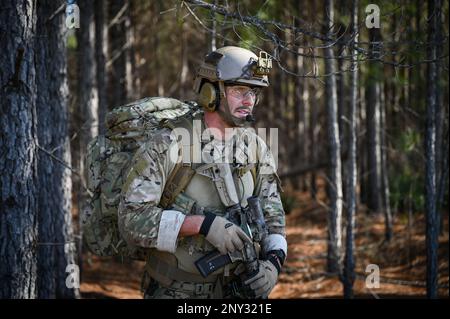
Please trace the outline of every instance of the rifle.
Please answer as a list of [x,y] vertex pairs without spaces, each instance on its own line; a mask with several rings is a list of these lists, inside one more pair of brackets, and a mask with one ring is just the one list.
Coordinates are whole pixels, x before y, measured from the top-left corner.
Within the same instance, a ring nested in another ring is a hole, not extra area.
[[245,242],[242,252],[237,251],[233,253],[222,255],[216,250],[198,259],[195,264],[201,275],[206,278],[211,273],[223,267],[236,261],[242,261],[245,266],[247,275],[251,275],[258,271],[258,255],[255,245],[259,243],[266,237],[268,233],[263,214],[259,197],[257,196],[252,196],[247,199],[248,206],[244,208],[238,203],[227,208],[224,217],[238,226],[252,239],[252,243]]

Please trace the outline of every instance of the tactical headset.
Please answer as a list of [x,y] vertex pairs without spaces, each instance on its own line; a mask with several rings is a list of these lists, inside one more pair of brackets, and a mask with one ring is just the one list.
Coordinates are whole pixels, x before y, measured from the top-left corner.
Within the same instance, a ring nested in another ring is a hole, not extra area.
[[205,81],[202,85],[199,93],[198,100],[199,105],[205,109],[206,111],[213,112],[219,107],[220,103],[220,90],[217,86],[210,82]]

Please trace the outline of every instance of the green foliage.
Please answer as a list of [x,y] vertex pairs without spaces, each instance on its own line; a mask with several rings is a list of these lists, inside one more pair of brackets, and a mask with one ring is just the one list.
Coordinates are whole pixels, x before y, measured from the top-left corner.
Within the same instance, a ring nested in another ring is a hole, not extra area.
[[[267,0],[261,5],[256,6],[256,8],[258,8],[256,15],[258,18],[266,20],[270,20],[279,19],[282,14],[284,6],[280,6],[278,1],[272,0]],[[286,2],[285,5],[287,4]]]
[[350,15],[339,15],[337,18],[337,22],[341,23],[344,26],[349,26],[351,23],[351,19]]
[[422,164],[423,162],[420,157],[420,152],[422,141],[421,136],[419,132],[410,128],[408,128],[401,133],[395,142],[394,149],[398,152],[392,166],[389,178],[391,195],[390,196],[391,204],[396,208],[400,210],[407,210],[410,204],[414,211],[423,211],[425,202],[424,189],[424,177]]
[[67,38],[67,49],[71,50],[75,50],[77,47],[77,39],[74,31],[73,33],[69,34]]
[[391,205],[401,211],[406,211],[410,204],[413,211],[423,211],[425,203],[424,188],[424,176],[406,167],[406,168],[401,171],[392,171],[390,178],[390,188],[391,192],[390,195]]
[[237,29],[240,36],[239,42],[239,46],[252,50],[252,47],[261,45],[261,40],[258,38],[257,33],[253,27],[239,27]]
[[406,77],[406,73],[402,72],[396,72],[394,77],[385,79],[389,82],[393,81],[393,84],[399,87],[406,86],[409,84],[408,78]]
[[183,24],[184,24],[185,20],[183,17],[182,3],[181,2],[176,4],[176,13],[175,13],[177,25],[178,27],[182,28]]
[[413,151],[420,146],[421,140],[421,136],[419,132],[414,130],[410,128],[408,128],[403,132],[405,133],[401,134],[398,140],[398,144],[397,145],[399,150],[403,152],[408,153]]

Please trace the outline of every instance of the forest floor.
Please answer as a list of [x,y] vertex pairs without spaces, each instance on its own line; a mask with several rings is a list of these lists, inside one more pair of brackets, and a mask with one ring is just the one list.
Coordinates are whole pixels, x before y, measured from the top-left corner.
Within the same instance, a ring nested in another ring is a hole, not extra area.
[[[359,211],[357,215],[355,236],[356,278],[354,285],[355,298],[426,298],[426,284],[425,214],[414,214],[412,220],[402,216],[394,216],[394,236],[388,244],[384,239],[384,218]],[[278,283],[269,298],[343,298],[343,287],[338,277],[326,272],[327,234],[327,216],[326,209],[313,200],[308,193],[290,192],[291,196],[295,196],[297,204],[286,217],[286,229],[288,245],[288,257]],[[101,258],[84,253],[81,283],[82,298],[143,298],[140,289],[140,280],[143,268],[143,262],[135,261],[122,261],[111,258]],[[444,232],[439,238],[439,297],[449,298],[449,226],[447,212],[444,216]],[[379,266],[380,288],[366,288],[366,268],[370,263]]]

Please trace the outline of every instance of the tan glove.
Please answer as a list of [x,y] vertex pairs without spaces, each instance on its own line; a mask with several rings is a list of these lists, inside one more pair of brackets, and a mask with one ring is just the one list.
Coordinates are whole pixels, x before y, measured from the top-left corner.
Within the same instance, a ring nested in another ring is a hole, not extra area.
[[218,249],[221,254],[231,253],[237,250],[241,250],[244,246],[244,242],[252,243],[251,239],[247,236],[241,228],[224,218],[210,213],[205,213],[205,219],[201,226],[200,231],[210,243]]
[[267,298],[277,282],[278,276],[278,270],[272,262],[268,260],[259,260],[259,268],[257,273],[251,277],[243,281],[243,284],[246,290],[250,292],[250,296],[256,299],[263,298],[263,299]]

